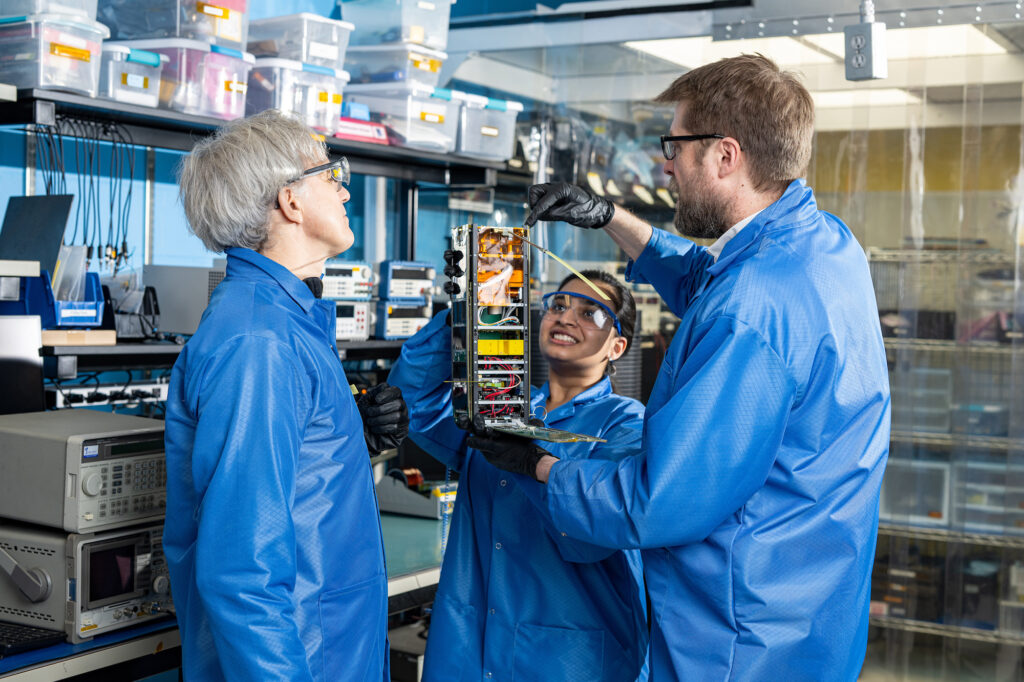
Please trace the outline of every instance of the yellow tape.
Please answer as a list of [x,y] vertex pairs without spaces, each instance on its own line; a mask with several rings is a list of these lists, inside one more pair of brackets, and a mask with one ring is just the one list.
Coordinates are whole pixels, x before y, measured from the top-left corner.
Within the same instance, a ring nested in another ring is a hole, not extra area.
[[439,124],[444,122],[444,116],[440,114],[433,113],[427,112],[421,112],[420,115],[421,120],[430,123],[434,123]]
[[519,356],[524,354],[524,341],[521,339],[482,339],[478,341],[478,355],[488,355],[507,356],[514,355]]
[[91,51],[57,43],[50,43],[50,53],[55,56],[65,57],[87,62],[91,62]]
[[210,16],[225,20],[229,18],[230,12],[228,8],[226,8],[211,4],[202,2],[196,2],[196,8],[198,12],[206,14]]

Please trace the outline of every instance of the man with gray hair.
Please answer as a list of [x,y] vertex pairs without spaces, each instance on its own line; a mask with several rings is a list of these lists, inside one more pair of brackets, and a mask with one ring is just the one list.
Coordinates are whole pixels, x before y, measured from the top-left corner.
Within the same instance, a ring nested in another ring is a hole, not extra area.
[[166,412],[167,506],[163,541],[182,638],[184,678],[202,680],[388,680],[387,589],[381,532],[366,444],[397,443],[407,430],[407,414],[398,390],[385,385],[356,405],[337,354],[334,303],[318,300],[324,261],[348,249],[354,240],[345,209],[349,171],[346,159],[329,160],[326,148],[306,126],[273,110],[232,122],[196,145],[179,170],[181,196],[190,228],[211,251],[227,253],[226,277],[213,293],[198,329],[181,352],[172,372]]
[[813,101],[798,79],[761,55],[744,55],[699,67],[680,76],[657,100],[676,106],[669,134],[662,137],[664,168],[678,191],[675,226],[684,235],[717,240],[707,248],[653,227],[604,199],[565,182],[530,187],[531,224],[537,220],[562,220],[586,228],[603,228],[631,259],[628,278],[653,284],[681,321],[647,404],[641,453],[617,461],[559,460],[537,446],[483,434],[469,441],[497,466],[530,474],[522,486],[549,514],[562,534],[611,548],[641,548],[652,609],[650,680],[854,681],[858,676],[866,650],[870,580],[877,530],[879,493],[889,442],[889,394],[886,361],[865,254],[848,228],[838,218],[818,210],[813,193],[801,178],[809,163],[813,133]]

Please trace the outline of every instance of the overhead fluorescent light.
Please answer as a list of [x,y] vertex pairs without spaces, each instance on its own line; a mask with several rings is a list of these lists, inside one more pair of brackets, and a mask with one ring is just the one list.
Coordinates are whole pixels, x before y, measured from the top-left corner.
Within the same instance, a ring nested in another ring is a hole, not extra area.
[[831,57],[807,45],[787,37],[760,38],[740,40],[714,41],[708,36],[690,38],[666,39],[624,42],[626,47],[684,66],[691,69],[723,58],[758,52],[770,57],[782,66],[795,66],[809,64],[830,64],[842,59]]
[[[1008,51],[985,33],[980,26],[966,24],[956,25],[895,29],[891,27],[886,31],[886,52],[889,60],[925,59],[947,57],[1004,54]],[[842,33],[804,35],[802,39],[842,57],[844,48],[844,37]]]
[[919,103],[920,98],[904,90],[893,88],[882,88],[874,89],[864,88],[845,90],[811,92],[816,108],[822,109],[845,108],[868,106],[904,106]]

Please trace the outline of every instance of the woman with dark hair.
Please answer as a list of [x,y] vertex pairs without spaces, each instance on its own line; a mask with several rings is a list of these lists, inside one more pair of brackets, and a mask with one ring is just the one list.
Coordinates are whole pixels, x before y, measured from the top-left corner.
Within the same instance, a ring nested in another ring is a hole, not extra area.
[[[427,643],[423,680],[593,680],[620,682],[646,679],[647,630],[642,575],[638,551],[615,551],[570,539],[554,527],[532,491],[521,488],[515,477],[492,466],[479,452],[467,446],[467,433],[455,426],[451,401],[451,341],[446,310],[405,344],[387,382],[400,388],[410,409],[410,437],[431,455],[460,474],[458,493]],[[607,302],[577,276],[566,277],[557,290],[544,296],[538,348],[550,366],[547,384],[531,389],[532,413],[542,418],[546,426],[601,437],[607,442],[544,443],[559,458],[616,460],[638,452],[644,408],[638,401],[613,393],[608,375],[615,361],[629,350],[635,326],[635,305],[630,291],[616,279],[600,271],[583,271],[610,298]]]

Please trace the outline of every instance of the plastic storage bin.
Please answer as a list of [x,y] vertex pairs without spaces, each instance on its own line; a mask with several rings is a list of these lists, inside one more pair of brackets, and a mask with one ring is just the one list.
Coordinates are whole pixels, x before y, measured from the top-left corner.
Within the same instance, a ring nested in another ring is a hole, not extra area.
[[342,91],[348,80],[348,74],[324,67],[283,59],[256,59],[250,78],[245,114],[251,115],[270,108],[293,114],[309,126],[331,134],[337,129],[342,106]]
[[241,50],[246,49],[249,23],[248,0],[215,0],[208,2],[193,0],[99,0],[97,19],[110,28],[112,39],[119,40],[155,39],[177,37],[204,41]]
[[357,27],[352,36],[352,44],[371,45],[400,42],[411,42],[442,50],[447,47],[451,5],[450,0],[341,0],[341,18],[352,23]]
[[49,14],[0,18],[0,81],[11,84],[18,88],[42,88],[68,91],[93,96],[97,94],[100,71],[100,54],[102,41],[109,34],[102,24],[88,21],[84,18]]
[[108,43],[103,44],[99,96],[142,106],[158,107],[159,101],[162,66],[170,60],[167,55],[139,49],[134,49],[127,45]]
[[250,23],[247,50],[257,58],[273,57],[322,66],[336,70],[343,70],[349,37],[354,27],[351,23],[330,19],[307,13],[255,20]]
[[73,15],[87,18],[90,21],[95,21],[97,13],[97,0],[0,0],[0,17],[21,16],[37,14],[56,14]]
[[505,161],[513,156],[515,143],[515,125],[518,114],[523,110],[523,105],[518,102],[492,99],[485,97],[463,93],[452,93],[461,103],[456,152],[475,157]]
[[372,118],[389,127],[399,138],[396,143],[402,146],[433,151],[448,152],[454,148],[457,129],[458,102],[452,101],[451,91],[427,86],[413,81],[394,84],[353,85],[348,88],[348,97],[355,102],[366,105],[370,110]]
[[441,66],[448,56],[445,52],[429,49],[410,43],[401,43],[394,45],[385,45],[366,47],[353,47],[347,51],[346,68],[352,76],[353,83],[389,83],[413,81],[433,87],[438,86]]
[[132,47],[167,55],[168,61],[163,67],[160,90],[160,106],[184,113],[230,120],[244,116],[249,73],[255,60],[251,55],[227,48],[202,42],[182,39],[166,39],[147,41],[132,41]]

